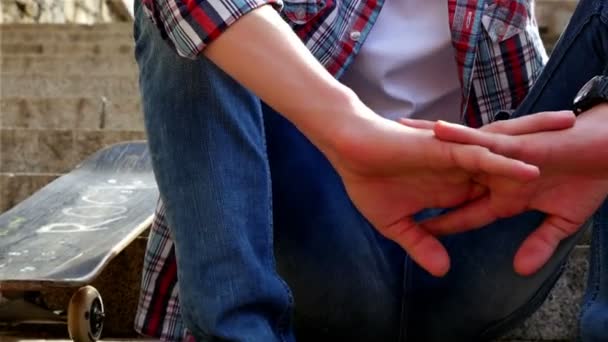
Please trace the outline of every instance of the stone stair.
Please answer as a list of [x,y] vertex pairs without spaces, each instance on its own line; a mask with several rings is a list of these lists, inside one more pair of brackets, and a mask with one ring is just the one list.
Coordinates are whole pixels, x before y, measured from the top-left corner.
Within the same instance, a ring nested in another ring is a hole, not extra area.
[[[24,24],[0,24],[0,212],[5,211],[60,175],[72,169],[81,161],[106,145],[128,140],[145,139],[137,82],[137,70],[133,56],[132,24],[126,23],[87,25]],[[108,322],[105,336],[133,336],[132,323],[136,306],[145,239],[138,239],[116,258],[94,283],[104,297],[108,311]],[[72,290],[50,290],[43,295],[50,307],[64,310]],[[121,278],[120,287],[115,283]]]
[[5,211],[57,176],[70,170],[79,162],[103,146],[122,141],[145,138],[144,133],[137,84],[137,71],[133,57],[132,23],[115,23],[94,25],[12,24],[0,25],[0,114],[0,212]]
[[567,24],[573,11],[574,11],[579,0],[536,0],[535,13],[544,42],[548,50],[550,50]]

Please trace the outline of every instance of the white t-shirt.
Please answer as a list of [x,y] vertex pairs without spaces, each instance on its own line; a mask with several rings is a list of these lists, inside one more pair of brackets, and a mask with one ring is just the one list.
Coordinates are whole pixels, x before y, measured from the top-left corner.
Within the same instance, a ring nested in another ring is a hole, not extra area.
[[410,117],[431,120],[440,119],[455,122],[459,121],[460,113],[461,89],[458,79],[457,70],[449,25],[447,0],[385,0],[383,7],[372,29],[353,63],[345,73],[341,81],[355,91],[364,103],[377,113],[387,118],[394,120],[403,117]]

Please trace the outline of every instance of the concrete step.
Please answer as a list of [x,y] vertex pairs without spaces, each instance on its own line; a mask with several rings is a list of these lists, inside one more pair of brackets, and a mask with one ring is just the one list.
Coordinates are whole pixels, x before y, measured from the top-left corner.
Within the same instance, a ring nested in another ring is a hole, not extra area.
[[13,173],[4,173],[0,172],[0,213],[6,211],[14,206],[24,200],[38,190],[62,174],[50,173],[21,173],[17,174]]
[[133,42],[128,40],[105,43],[90,42],[88,43],[47,42],[43,43],[8,43],[2,42],[0,48],[5,56],[18,55],[65,55],[76,56],[99,55],[105,56],[110,55],[133,55]]
[[61,97],[67,96],[74,97],[98,97],[102,96],[111,97],[139,97],[137,77],[129,76],[97,76],[93,77],[86,75],[48,76],[36,74],[37,75],[16,75],[0,73],[0,79],[2,79],[2,87],[0,90],[0,97],[19,97],[38,98]]
[[67,42],[80,43],[85,43],[96,42],[98,43],[120,41],[133,41],[132,37],[133,29],[132,24],[124,25],[121,24],[111,30],[99,30],[98,26],[68,25],[44,25],[48,28],[45,30],[33,28],[29,25],[20,25],[13,30],[5,25],[0,25],[0,42],[5,43],[63,43]]
[[0,111],[1,115],[0,128],[73,129],[97,130],[101,129],[135,131],[140,131],[144,130],[139,97],[108,97],[98,96],[96,97],[77,97],[43,98],[8,97],[0,98]]
[[542,39],[546,48],[549,53],[551,52],[560,35],[569,21],[572,14],[576,7],[578,0],[536,0],[535,13],[541,34]]
[[578,4],[578,0],[536,0],[535,13],[537,21],[542,32],[543,32],[549,37],[555,37],[559,35],[568,23],[573,12]]
[[145,133],[140,131],[90,130],[31,129],[11,128],[0,128],[0,172],[9,173],[64,173],[70,170],[79,162],[104,146],[123,141],[145,139]]
[[18,56],[4,55],[0,60],[0,70],[7,75],[11,74],[20,76],[36,74],[41,75],[55,75],[59,76],[74,75],[86,75],[97,76],[110,75],[135,76],[138,69],[133,55],[129,53],[120,55],[103,55],[73,56],[69,55],[63,56],[56,56],[22,55]]
[[39,32],[43,34],[48,34],[57,33],[61,34],[66,33],[77,33],[81,34],[98,33],[103,33],[105,34],[114,33],[118,34],[131,31],[133,24],[128,22],[117,22],[115,23],[101,23],[92,25],[80,24],[55,24],[45,23],[39,24],[17,23],[8,23],[0,24],[0,33],[4,34],[30,32]]

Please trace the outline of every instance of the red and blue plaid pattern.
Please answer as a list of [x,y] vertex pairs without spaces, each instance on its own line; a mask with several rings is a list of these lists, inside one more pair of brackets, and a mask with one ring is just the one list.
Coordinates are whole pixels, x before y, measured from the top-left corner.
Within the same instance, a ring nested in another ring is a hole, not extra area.
[[193,59],[197,57],[206,46],[238,19],[252,10],[266,4],[274,4],[280,8],[282,4],[279,0],[160,0],[140,0],[144,4],[143,9],[151,20],[155,23],[163,38],[167,40],[180,56]]
[[[477,127],[492,121],[495,111],[516,108],[546,61],[546,56],[533,15],[533,0],[447,0],[453,44],[463,93],[462,100],[462,121],[470,126]],[[274,5],[313,54],[335,77],[339,78],[355,57],[377,18],[384,0],[141,0],[148,15],[156,24],[162,35],[174,48],[179,55],[189,58],[196,58],[205,47],[233,23],[251,10],[266,4]]]
[[[462,122],[477,128],[492,121],[497,111],[515,109],[523,99],[538,75],[547,59],[533,15],[533,0],[447,0],[452,38],[462,91]],[[195,59],[213,39],[217,38],[227,27],[249,11],[265,4],[274,5],[317,59],[336,77],[340,77],[356,55],[379,14],[384,0],[141,0],[162,34],[180,55]],[[180,317],[173,244],[169,235],[169,229],[165,220],[163,206],[160,201],[150,235],[144,266],[144,272],[135,327],[140,333],[167,341],[179,341],[189,338]]]
[[165,211],[161,201],[159,201],[152,225],[144,260],[144,266],[142,280],[142,284],[135,323],[136,329],[142,334],[147,336],[156,337],[164,341],[182,341],[186,339],[186,330],[181,317],[177,284],[177,271],[174,247],[165,218]]

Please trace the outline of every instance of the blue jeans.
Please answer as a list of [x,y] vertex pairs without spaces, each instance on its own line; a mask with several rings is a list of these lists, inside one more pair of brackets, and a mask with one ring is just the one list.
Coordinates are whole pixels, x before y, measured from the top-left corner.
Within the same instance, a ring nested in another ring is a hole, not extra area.
[[[566,258],[581,234],[564,241],[548,264],[532,277],[521,277],[513,272],[512,259],[520,243],[543,220],[543,213],[529,212],[496,222],[478,231],[446,237],[443,241],[452,258],[452,270],[443,278],[434,278],[414,264],[403,250],[377,233],[351,204],[340,179],[326,159],[295,127],[203,57],[194,62],[175,56],[144,16],[136,0],[136,56],[140,69],[140,86],[155,174],[175,241],[183,319],[199,341],[313,341],[472,341],[493,339],[523,320],[540,305],[560,274]],[[577,90],[594,75],[604,72],[608,55],[608,10],[600,0],[582,0],[572,21],[535,86],[514,116],[547,110],[568,109]],[[608,251],[602,251],[606,206],[596,215],[589,291],[581,321],[583,341],[608,341],[608,285],[604,268],[608,260]]]

